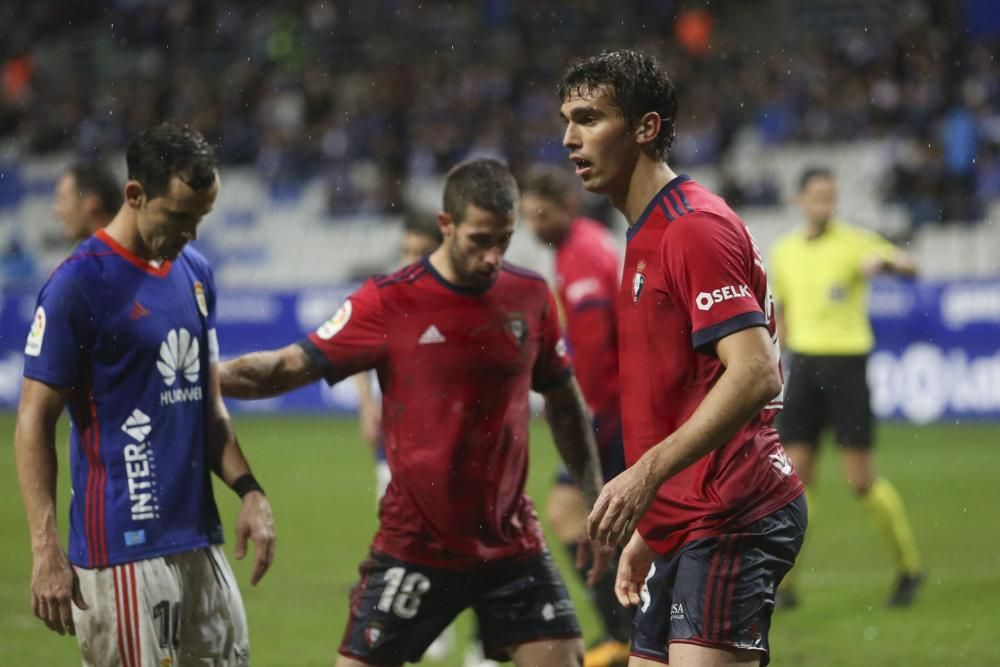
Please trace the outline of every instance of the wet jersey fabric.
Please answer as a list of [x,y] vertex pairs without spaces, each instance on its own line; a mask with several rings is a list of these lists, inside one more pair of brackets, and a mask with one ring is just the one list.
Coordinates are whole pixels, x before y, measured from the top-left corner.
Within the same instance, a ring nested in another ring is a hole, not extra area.
[[[626,462],[630,465],[680,427],[693,414],[725,370],[715,353],[715,342],[748,327],[765,327],[777,347],[772,301],[769,294],[764,264],[747,228],[723,200],[684,176],[678,176],[659,192],[629,231],[623,277],[619,295],[621,388]],[[786,505],[804,490],[782,447],[772,422],[782,403],[780,394],[724,444],[666,482],[637,527],[647,543],[660,554],[669,554],[689,540],[721,534],[742,528]]]
[[222,541],[222,530],[212,492],[206,453],[206,430],[209,393],[209,364],[217,360],[218,346],[215,334],[215,290],[212,272],[204,258],[188,245],[175,261],[155,266],[130,253],[102,230],[84,242],[52,274],[40,292],[25,350],[24,377],[70,391],[68,410],[71,421],[70,463],[72,490],[68,555],[73,564],[87,568],[102,567],[204,547]]
[[593,416],[597,440],[604,459],[607,448],[620,447],[620,406],[616,307],[621,262],[608,230],[598,222],[587,218],[577,218],[572,224],[565,239],[557,246],[555,262],[557,294],[563,313],[567,340],[576,378]]
[[524,493],[528,462],[529,390],[545,392],[568,382],[571,373],[553,298],[543,278],[529,271],[505,263],[493,285],[480,291],[449,284],[426,259],[389,276],[370,279],[344,303],[340,310],[300,345],[326,369],[326,381],[334,383],[370,367],[376,369],[382,390],[385,451],[393,476],[380,506],[380,526],[373,549],[408,562],[458,569],[479,567],[492,560],[530,555],[542,549],[542,537],[532,503]]

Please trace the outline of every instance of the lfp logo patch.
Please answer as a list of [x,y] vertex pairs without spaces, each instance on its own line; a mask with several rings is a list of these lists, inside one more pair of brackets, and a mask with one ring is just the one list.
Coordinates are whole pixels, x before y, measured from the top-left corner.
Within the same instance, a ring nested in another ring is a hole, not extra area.
[[347,299],[338,311],[317,330],[317,336],[323,340],[329,340],[343,329],[349,321],[352,311],[352,305],[350,299]]
[[46,325],[46,314],[43,306],[38,306],[28,336],[24,352],[29,356],[39,356],[41,352]]

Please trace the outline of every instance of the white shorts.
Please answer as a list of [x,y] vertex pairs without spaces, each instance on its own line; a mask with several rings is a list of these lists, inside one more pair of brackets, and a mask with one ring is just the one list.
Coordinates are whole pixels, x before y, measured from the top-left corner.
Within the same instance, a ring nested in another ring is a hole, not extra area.
[[76,568],[83,597],[90,609],[82,611],[73,606],[73,615],[84,667],[244,667],[249,664],[248,632],[243,603],[232,572],[220,546],[206,548],[99,569]]

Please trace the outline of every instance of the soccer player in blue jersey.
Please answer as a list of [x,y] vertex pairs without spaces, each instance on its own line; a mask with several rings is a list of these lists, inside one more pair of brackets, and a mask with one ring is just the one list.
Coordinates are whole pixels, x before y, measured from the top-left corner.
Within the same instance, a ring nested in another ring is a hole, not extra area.
[[[17,470],[32,540],[32,609],[53,631],[77,635],[84,665],[121,666],[184,664],[247,665],[248,659],[247,627],[241,597],[221,547],[223,533],[212,492],[210,473],[214,472],[243,498],[236,526],[236,558],[244,557],[248,537],[255,544],[254,585],[263,576],[273,559],[274,529],[270,506],[241,452],[219,390],[214,280],[206,259],[187,245],[214,204],[220,187],[214,151],[199,133],[184,126],[165,124],[143,132],[128,148],[125,202],[109,225],[83,242],[42,287],[26,346],[24,378],[15,436]],[[68,551],[63,550],[57,530],[55,428],[61,412],[68,407],[72,424],[70,455],[72,492]]]

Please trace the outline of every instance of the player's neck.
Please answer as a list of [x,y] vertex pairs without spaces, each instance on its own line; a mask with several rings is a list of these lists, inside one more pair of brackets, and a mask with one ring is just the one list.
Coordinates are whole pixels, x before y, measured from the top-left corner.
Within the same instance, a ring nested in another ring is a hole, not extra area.
[[136,222],[127,207],[123,207],[105,228],[105,233],[121,246],[136,256],[152,263],[154,262],[149,249],[141,239]]
[[480,286],[470,284],[460,276],[454,267],[445,244],[443,244],[426,258],[432,267],[442,279],[451,285],[461,288],[475,288]]
[[820,237],[828,228],[832,219],[827,219],[819,222],[811,221],[807,222],[806,233],[807,238],[812,239]]
[[665,186],[678,175],[664,162],[652,160],[645,156],[640,156],[635,168],[633,171],[626,190],[616,195],[612,195],[612,203],[625,217],[630,227],[636,223],[651,201]]

